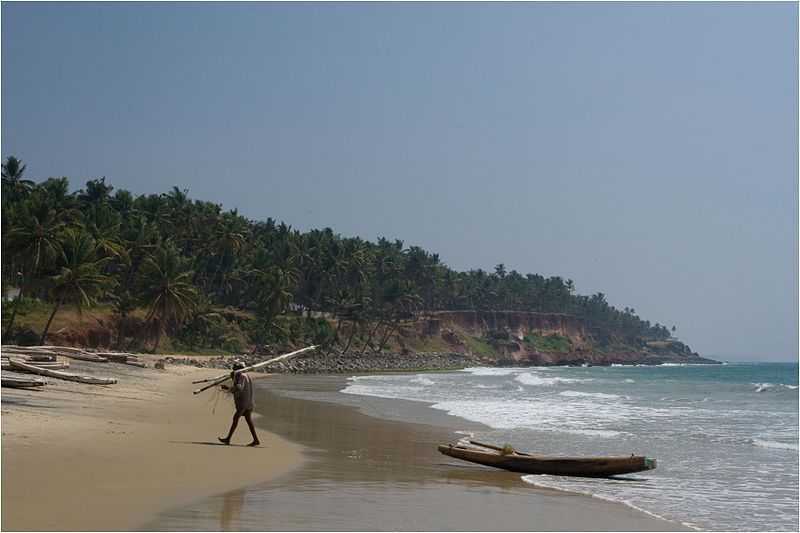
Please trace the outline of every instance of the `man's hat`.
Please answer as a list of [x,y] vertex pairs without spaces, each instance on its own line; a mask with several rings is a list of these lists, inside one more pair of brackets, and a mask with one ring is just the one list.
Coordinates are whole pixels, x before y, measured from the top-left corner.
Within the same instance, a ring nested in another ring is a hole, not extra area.
[[233,362],[232,369],[234,371],[243,369],[245,366],[242,362],[237,360]]

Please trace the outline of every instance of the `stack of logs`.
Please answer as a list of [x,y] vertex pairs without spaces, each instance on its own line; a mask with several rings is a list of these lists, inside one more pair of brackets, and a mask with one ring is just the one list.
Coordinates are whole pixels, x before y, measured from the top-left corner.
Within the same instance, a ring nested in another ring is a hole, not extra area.
[[73,347],[51,346],[25,346],[3,345],[0,357],[0,362],[2,366],[2,387],[33,388],[47,385],[47,380],[40,377],[31,376],[26,374],[31,374],[87,384],[108,385],[118,382],[115,378],[108,378],[64,372],[62,370],[69,368],[70,364],[67,360],[59,360],[57,356],[64,358],[99,363],[115,362],[142,368],[146,366],[135,354],[110,352],[94,353]]

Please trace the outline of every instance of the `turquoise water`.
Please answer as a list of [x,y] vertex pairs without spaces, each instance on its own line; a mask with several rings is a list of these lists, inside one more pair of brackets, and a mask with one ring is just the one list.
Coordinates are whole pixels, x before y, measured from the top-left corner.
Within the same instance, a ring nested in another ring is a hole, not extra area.
[[602,480],[548,476],[524,476],[527,483],[618,501],[641,510],[703,530],[798,530],[798,365],[794,363],[740,364],[706,366],[477,368],[448,373],[356,377],[350,379],[344,393],[431,402],[432,407],[466,419],[480,422],[491,428],[475,436],[500,443],[509,442],[517,448],[547,454],[639,454],[657,458],[659,467],[653,471],[632,475],[623,480]]

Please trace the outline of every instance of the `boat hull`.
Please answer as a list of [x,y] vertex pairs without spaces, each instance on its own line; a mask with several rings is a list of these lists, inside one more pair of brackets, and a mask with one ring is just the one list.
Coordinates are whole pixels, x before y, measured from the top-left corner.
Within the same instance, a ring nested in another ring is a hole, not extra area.
[[606,477],[650,470],[656,467],[655,460],[641,456],[603,457],[552,457],[518,453],[514,453],[505,455],[500,452],[492,450],[479,450],[463,446],[449,444],[437,446],[440,453],[455,458],[475,463],[521,473],[587,477]]

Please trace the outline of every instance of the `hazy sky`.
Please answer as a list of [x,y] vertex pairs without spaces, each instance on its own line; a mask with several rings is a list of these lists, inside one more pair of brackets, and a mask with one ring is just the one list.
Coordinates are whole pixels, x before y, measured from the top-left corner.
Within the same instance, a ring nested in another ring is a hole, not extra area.
[[301,229],[329,226],[345,235],[395,238],[438,252],[448,265],[461,270],[505,263],[508,269],[572,278],[581,294],[603,291],[614,306],[633,306],[643,318],[678,327],[678,335],[702,354],[732,359],[797,360],[798,349],[798,16],[796,4],[577,4],[48,4],[2,3],[2,156],[15,155],[27,162],[30,178],[68,175],[76,187],[91,177],[105,176],[114,186],[140,193],[187,187],[192,197],[219,202],[254,219],[277,218]]

